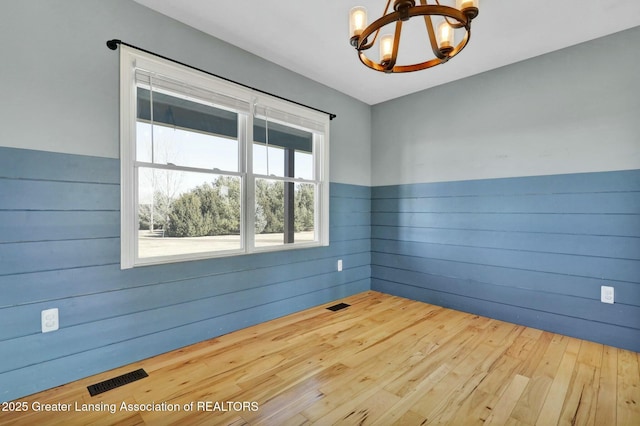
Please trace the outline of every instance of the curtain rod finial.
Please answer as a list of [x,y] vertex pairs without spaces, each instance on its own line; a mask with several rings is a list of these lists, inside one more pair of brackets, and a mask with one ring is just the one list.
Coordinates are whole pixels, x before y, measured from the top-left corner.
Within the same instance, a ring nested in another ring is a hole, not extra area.
[[121,40],[115,39],[111,39],[113,40],[108,40],[106,43],[107,47],[112,50],[116,50],[118,48],[118,44],[122,43],[121,42]]

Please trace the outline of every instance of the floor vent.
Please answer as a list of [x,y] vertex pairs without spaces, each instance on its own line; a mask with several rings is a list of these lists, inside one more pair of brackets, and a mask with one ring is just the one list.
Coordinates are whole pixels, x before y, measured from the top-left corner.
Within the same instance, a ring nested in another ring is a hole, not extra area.
[[335,305],[334,305],[327,308],[328,310],[335,311],[341,310],[350,306],[349,304],[344,303],[340,303]]
[[112,378],[96,384],[88,386],[87,388],[91,396],[94,396],[102,393],[133,382],[149,376],[143,369],[138,369],[140,370],[133,371],[114,378]]

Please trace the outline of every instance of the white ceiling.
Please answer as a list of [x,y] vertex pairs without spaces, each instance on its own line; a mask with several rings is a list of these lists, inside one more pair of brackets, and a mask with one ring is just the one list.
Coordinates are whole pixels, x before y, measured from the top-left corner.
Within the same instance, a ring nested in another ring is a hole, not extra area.
[[[286,68],[345,93],[371,105],[546,53],[636,26],[640,26],[640,0],[479,0],[480,15],[473,21],[471,40],[463,52],[448,63],[431,69],[410,73],[389,75],[371,70],[360,63],[354,49],[349,45],[348,14],[351,7],[358,5],[368,8],[369,23],[381,16],[386,2],[382,0],[323,0],[314,2],[301,0],[253,0],[231,1],[193,0],[134,0],[139,3]],[[427,40],[425,33],[409,38],[402,37],[401,52],[419,48]],[[440,4],[452,4],[454,0],[441,0]],[[607,60],[607,52],[602,52],[602,60]],[[631,50],[640,46],[629,46]]]

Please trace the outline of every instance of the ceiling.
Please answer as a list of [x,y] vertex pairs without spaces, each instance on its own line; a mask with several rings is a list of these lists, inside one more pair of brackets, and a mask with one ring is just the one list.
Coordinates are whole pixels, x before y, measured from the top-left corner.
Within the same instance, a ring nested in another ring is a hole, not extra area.
[[[233,1],[189,0],[134,0],[139,3],[263,58],[351,96],[371,105],[583,42],[640,25],[640,0],[479,0],[480,15],[473,21],[471,40],[463,52],[448,63],[431,69],[410,73],[389,75],[371,70],[360,63],[354,49],[349,45],[348,14],[351,7],[358,5],[367,7],[370,22],[381,16],[385,5],[385,0],[324,0],[315,2],[299,0],[255,0]],[[417,50],[426,42],[426,33],[415,32],[402,37],[401,52]],[[440,4],[452,4],[454,0],[441,0]],[[602,52],[602,59],[606,60],[607,52]]]

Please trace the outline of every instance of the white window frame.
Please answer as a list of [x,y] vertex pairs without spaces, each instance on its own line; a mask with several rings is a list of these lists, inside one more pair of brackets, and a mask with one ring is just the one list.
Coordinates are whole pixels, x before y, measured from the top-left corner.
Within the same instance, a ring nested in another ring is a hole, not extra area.
[[[127,269],[132,267],[275,251],[290,250],[329,245],[329,119],[328,115],[198,71],[126,46],[120,45],[120,114],[121,200],[121,269]],[[248,115],[239,114],[239,120],[246,123],[239,132],[240,162],[238,175],[241,179],[241,248],[236,250],[217,251],[156,257],[138,258],[138,189],[136,171],[136,125],[137,121],[136,68],[181,81],[191,87],[196,87],[236,99],[249,105]],[[255,213],[255,181],[258,177],[289,182],[309,182],[317,185],[315,200],[314,241],[259,247],[255,247],[254,231]],[[306,124],[313,123],[313,150],[315,159],[313,180],[264,176],[253,173],[253,118],[257,109],[276,111],[276,120],[289,126],[308,129]]]

